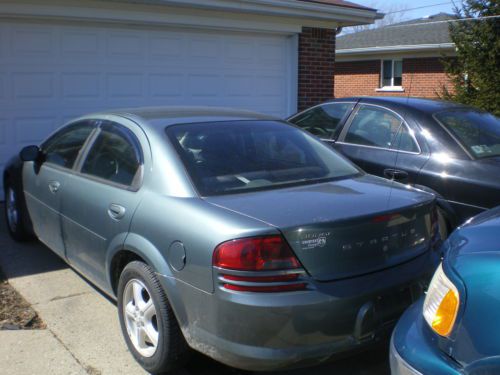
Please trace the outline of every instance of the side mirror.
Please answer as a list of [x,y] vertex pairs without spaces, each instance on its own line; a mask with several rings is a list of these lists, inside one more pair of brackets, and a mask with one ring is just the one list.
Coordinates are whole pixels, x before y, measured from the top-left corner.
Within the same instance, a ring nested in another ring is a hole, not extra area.
[[23,162],[31,161],[35,161],[39,159],[41,152],[40,148],[38,146],[34,145],[30,145],[23,148],[20,153],[20,157]]

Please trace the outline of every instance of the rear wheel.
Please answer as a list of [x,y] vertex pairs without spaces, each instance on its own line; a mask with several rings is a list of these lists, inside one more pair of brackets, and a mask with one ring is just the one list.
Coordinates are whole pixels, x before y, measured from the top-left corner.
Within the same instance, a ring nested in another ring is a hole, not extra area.
[[32,237],[31,233],[27,227],[27,217],[24,216],[27,214],[22,203],[22,196],[18,188],[9,180],[7,180],[4,187],[5,199],[5,216],[9,233],[12,238],[17,241],[25,241],[31,239]]
[[167,373],[181,367],[186,360],[189,350],[165,293],[152,269],[142,262],[133,261],[125,267],[120,277],[118,288],[118,309],[121,328],[128,347],[136,360],[149,372],[154,374]]

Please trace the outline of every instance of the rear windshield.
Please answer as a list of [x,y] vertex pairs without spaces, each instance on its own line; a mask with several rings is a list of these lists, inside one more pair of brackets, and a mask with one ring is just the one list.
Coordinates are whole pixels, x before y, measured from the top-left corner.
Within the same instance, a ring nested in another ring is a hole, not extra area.
[[305,132],[285,123],[276,121],[232,121],[211,123],[185,124],[167,127],[166,133],[177,150],[200,194],[204,196],[235,193],[253,190],[270,189],[287,185],[304,184],[330,180],[359,174],[359,170],[332,149]]
[[476,158],[480,158],[491,157],[500,155],[500,119],[492,114],[486,112],[470,110],[455,110],[451,111],[441,112],[434,115],[436,119],[451,132],[464,148],[465,148]]

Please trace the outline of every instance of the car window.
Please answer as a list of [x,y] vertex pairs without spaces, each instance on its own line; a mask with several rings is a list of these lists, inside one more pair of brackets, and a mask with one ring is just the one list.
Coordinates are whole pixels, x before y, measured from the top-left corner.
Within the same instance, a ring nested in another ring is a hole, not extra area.
[[88,122],[77,123],[64,128],[55,134],[44,143],[41,147],[45,157],[45,162],[61,166],[67,168],[72,168],[82,147],[94,128],[92,124]]
[[418,153],[420,150],[418,145],[412,133],[412,130],[409,129],[407,125],[403,123],[400,127],[397,137],[397,141],[393,148],[401,151]]
[[128,186],[134,185],[135,181],[139,176],[140,167],[142,163],[142,153],[137,139],[129,130],[118,125],[108,123],[101,126],[101,130],[88,153],[81,169],[82,173],[94,176],[115,183]]
[[365,105],[362,105],[355,115],[348,130],[344,142],[349,143],[376,147],[385,148],[392,148],[402,121],[399,117],[390,111],[380,107]]
[[259,189],[272,189],[283,185],[315,183],[353,175],[360,173],[356,167],[331,148],[307,133],[285,123],[276,121],[227,121],[218,123],[185,124],[167,127],[166,132],[182,159],[190,176],[201,195],[219,195]]
[[351,111],[353,107],[354,103],[331,103],[318,106],[310,109],[297,115],[288,121],[321,138],[331,138],[336,132],[341,121],[347,113]]
[[476,110],[465,109],[461,110],[448,111],[437,113],[434,116],[457,140],[464,147],[476,158],[480,158],[500,156],[500,119],[492,114]]

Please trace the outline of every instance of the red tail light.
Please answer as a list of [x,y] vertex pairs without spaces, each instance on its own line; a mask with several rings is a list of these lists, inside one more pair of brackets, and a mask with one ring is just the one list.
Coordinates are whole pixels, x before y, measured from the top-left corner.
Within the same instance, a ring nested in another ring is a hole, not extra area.
[[[298,260],[289,246],[281,236],[258,237],[238,239],[222,243],[216,247],[213,257],[213,265],[219,268],[221,282],[224,288],[231,290],[245,292],[281,292],[302,290],[306,288],[307,284],[299,279],[304,273]],[[297,272],[289,272],[292,270]]]
[[217,267],[235,270],[250,271],[277,270],[282,270],[300,268],[301,266],[297,259],[288,245],[281,236],[268,236],[266,237],[261,237],[238,239],[222,243],[215,250],[213,258],[213,265]]

